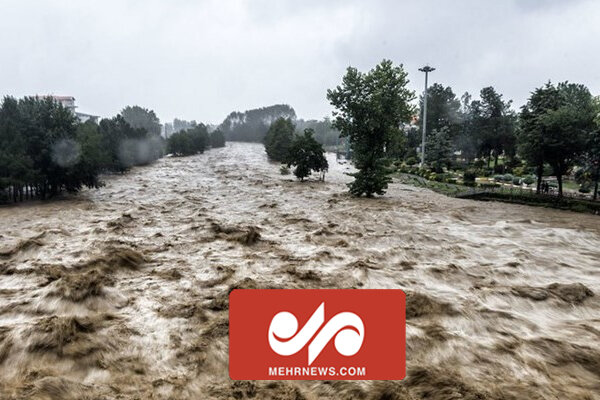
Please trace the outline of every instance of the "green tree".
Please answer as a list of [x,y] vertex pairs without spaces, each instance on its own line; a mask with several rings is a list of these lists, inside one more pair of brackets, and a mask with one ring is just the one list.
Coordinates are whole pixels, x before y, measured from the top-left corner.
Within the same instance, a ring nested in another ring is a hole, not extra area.
[[237,111],[230,113],[219,127],[224,133],[227,141],[263,142],[266,134],[270,126],[279,118],[294,120],[296,119],[296,114],[294,110],[291,106],[284,104],[276,104],[271,106],[248,110],[244,112]]
[[[72,112],[50,98],[27,97],[18,101],[7,96],[0,107],[0,196],[4,200],[22,201],[27,198],[39,197],[44,198],[55,195],[63,191],[76,192],[84,186],[97,188],[100,184],[98,178],[100,164],[96,156],[100,154],[98,144],[99,136],[94,124],[83,126],[77,123]],[[90,145],[95,140],[97,144]]]
[[449,167],[452,159],[453,152],[451,128],[447,126],[442,126],[441,128],[435,129],[428,135],[426,148],[428,149],[426,153],[426,161],[436,172],[441,173],[444,167]]
[[351,193],[356,196],[365,195],[370,198],[373,194],[384,194],[390,181],[386,150],[397,135],[404,134],[400,129],[401,123],[408,123],[413,113],[410,103],[416,96],[406,87],[408,83],[407,75],[402,66],[394,66],[390,60],[384,60],[367,74],[349,66],[340,86],[327,92],[327,98],[336,109],[333,114],[334,118],[333,124],[340,132],[340,137],[348,137],[353,151],[353,159],[358,172],[353,174],[355,179],[349,186]]
[[204,124],[200,124],[189,129],[176,132],[169,137],[167,144],[168,151],[172,154],[178,156],[186,156],[204,152],[209,144],[209,135],[206,127]]
[[225,138],[224,134],[221,130],[217,129],[210,133],[210,144],[212,148],[224,147],[225,145]]
[[305,130],[303,135],[296,135],[291,144],[286,162],[288,167],[295,166],[294,174],[298,179],[302,181],[311,174],[311,171],[320,172],[322,181],[328,168],[328,163],[324,155],[324,151],[322,145],[315,140],[313,130],[309,128]]
[[167,151],[172,154],[176,156],[185,156],[195,154],[192,150],[192,139],[190,134],[186,130],[182,130],[171,134],[167,141]]
[[295,127],[291,120],[292,119],[279,118],[273,122],[273,123],[268,130],[264,140],[265,150],[270,160],[286,162],[289,151],[294,135]]
[[516,134],[516,125],[517,121],[515,113],[511,109],[512,101],[504,101],[501,94],[497,93],[493,87],[486,87],[481,90],[480,95],[480,100],[473,101],[470,108],[472,113],[471,118],[473,133],[477,136],[474,139],[478,147],[477,153],[479,157],[487,158],[489,167],[492,157],[494,158],[494,167],[498,166],[498,159],[500,155],[504,154],[511,158],[515,154]]
[[544,163],[550,164],[558,182],[559,197],[563,195],[563,177],[584,154],[594,128],[594,119],[596,115],[593,99],[588,89],[584,85],[562,82],[555,86],[549,82],[544,86],[535,90],[521,112],[521,133],[519,137],[520,150],[523,158],[536,168],[538,179],[538,194],[543,172]]
[[136,105],[137,106],[127,106],[120,112],[125,121],[133,128],[144,128],[149,135],[160,135],[161,130],[160,121],[153,110],[149,110]]
[[[428,97],[427,108],[427,130],[426,135],[428,143],[426,143],[426,149],[435,144],[429,139],[430,135],[433,131],[441,132],[443,129],[447,132],[445,136],[448,136],[451,140],[451,147],[460,130],[461,118],[460,107],[462,105],[450,87],[445,87],[438,83],[434,83],[428,90],[427,99]],[[418,123],[419,131],[422,132],[422,127],[423,119],[419,118]],[[423,96],[420,96],[420,108],[422,111],[423,105]]]

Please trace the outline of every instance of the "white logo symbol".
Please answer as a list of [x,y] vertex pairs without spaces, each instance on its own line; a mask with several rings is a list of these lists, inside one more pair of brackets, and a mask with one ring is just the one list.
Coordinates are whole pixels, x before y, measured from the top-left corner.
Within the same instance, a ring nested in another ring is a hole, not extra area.
[[[308,347],[308,365],[312,364],[330,340],[335,336],[334,344],[337,351],[344,356],[353,356],[361,349],[364,337],[364,326],[360,317],[350,312],[341,312],[332,317],[312,341]],[[285,356],[293,355],[303,348],[324,323],[324,301],[312,315],[302,329],[298,333],[298,321],[292,313],[286,311],[280,312],[274,316],[270,324],[268,334],[269,343],[273,351],[280,355]]]

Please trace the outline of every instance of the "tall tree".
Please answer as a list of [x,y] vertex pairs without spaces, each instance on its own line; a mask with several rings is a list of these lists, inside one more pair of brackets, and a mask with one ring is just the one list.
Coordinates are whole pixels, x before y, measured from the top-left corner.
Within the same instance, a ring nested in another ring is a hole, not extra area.
[[273,122],[264,138],[265,149],[269,159],[283,162],[287,160],[290,147],[294,136],[295,126],[291,119],[279,118]]
[[210,133],[210,144],[212,148],[224,147],[226,142],[224,134],[220,129],[216,129]]
[[353,151],[354,163],[359,172],[352,174],[355,179],[349,186],[351,193],[356,196],[365,195],[370,198],[373,194],[384,194],[390,180],[387,167],[386,150],[397,135],[402,135],[401,124],[409,122],[414,108],[409,104],[416,96],[407,87],[408,82],[407,75],[402,66],[394,66],[390,60],[384,60],[368,73],[362,73],[352,67],[348,68],[340,86],[327,92],[327,98],[334,107],[334,125],[340,132],[342,137],[348,137]]
[[488,158],[488,167],[493,156],[495,167],[498,163],[498,159],[500,155],[504,154],[511,157],[515,154],[516,132],[516,115],[511,109],[512,101],[504,101],[501,94],[497,93],[493,87],[486,87],[481,90],[480,95],[480,100],[473,101],[470,108],[472,113],[472,123],[476,133],[479,137],[476,140],[478,144],[478,156]]
[[[432,131],[441,131],[444,127],[453,141],[460,129],[461,116],[460,111],[461,104],[450,87],[445,87],[439,83],[435,83],[428,89],[427,100],[427,138]],[[423,121],[421,117],[418,121],[419,130],[422,131]],[[420,96],[420,110],[423,106],[423,96]]]
[[136,105],[134,106],[126,106],[121,112],[122,116],[128,124],[134,128],[144,128],[149,135],[160,135],[161,130],[160,121],[153,110],[146,109]]
[[295,136],[291,144],[286,162],[288,167],[295,166],[294,174],[298,179],[302,181],[311,174],[311,171],[321,172],[322,176],[324,180],[324,175],[328,168],[328,163],[324,155],[324,151],[322,145],[316,141],[313,136],[314,132],[311,128],[305,129],[304,134]]
[[570,171],[576,161],[584,154],[594,128],[595,108],[592,96],[587,88],[583,85],[564,82],[554,85],[549,82],[544,86],[535,90],[521,112],[521,133],[519,137],[520,150],[523,156],[530,164],[535,166],[538,177],[538,194],[542,175],[544,163],[549,163],[558,182],[559,196],[563,195],[563,176]]

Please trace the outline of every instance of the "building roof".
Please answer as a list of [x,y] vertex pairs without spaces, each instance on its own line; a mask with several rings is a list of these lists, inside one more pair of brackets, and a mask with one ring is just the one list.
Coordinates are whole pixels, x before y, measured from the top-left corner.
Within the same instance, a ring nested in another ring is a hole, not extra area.
[[68,96],[50,95],[37,95],[37,94],[33,97],[40,98],[52,98],[59,101],[62,100],[70,100],[74,101],[76,99],[72,96]]

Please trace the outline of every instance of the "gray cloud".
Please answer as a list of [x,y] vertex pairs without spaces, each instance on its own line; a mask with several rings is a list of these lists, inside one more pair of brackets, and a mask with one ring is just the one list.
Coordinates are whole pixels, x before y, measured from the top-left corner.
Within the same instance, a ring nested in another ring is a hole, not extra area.
[[568,80],[587,84],[596,95],[600,92],[600,56],[598,50],[600,3],[593,1],[453,1],[303,1],[132,1],[0,1],[0,36],[0,94],[20,96],[46,93],[75,95],[82,111],[112,116],[127,104],[137,104],[154,109],[162,120],[180,118],[219,122],[231,111],[283,102],[291,104],[302,118],[319,118],[331,112],[325,97],[326,88],[335,87],[348,64],[367,70],[384,57],[405,64],[414,90],[422,90],[422,77],[417,68],[428,62],[436,67],[431,80],[452,86],[458,95],[466,91],[476,93],[484,86],[493,85],[518,106],[524,102],[532,89],[548,80]]

